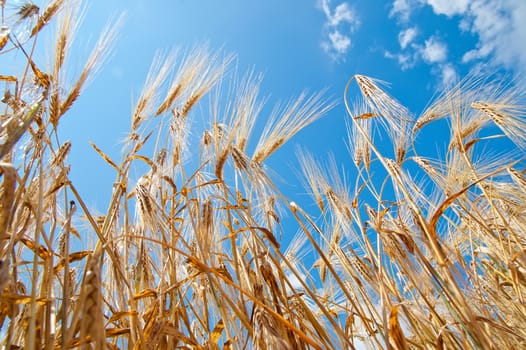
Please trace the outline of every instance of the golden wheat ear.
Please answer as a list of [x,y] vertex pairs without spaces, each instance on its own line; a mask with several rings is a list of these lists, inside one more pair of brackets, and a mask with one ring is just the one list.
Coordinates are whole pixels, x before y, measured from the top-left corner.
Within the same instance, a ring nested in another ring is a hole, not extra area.
[[112,46],[115,42],[120,27],[124,19],[124,15],[121,15],[115,22],[108,24],[101,34],[85,64],[83,69],[74,85],[73,86],[66,95],[66,97],[60,102],[59,115],[56,119],[57,124],[59,119],[59,118],[69,110],[80,95],[82,90],[98,71],[110,55],[112,50]]
[[261,163],[284,144],[297,133],[304,128],[327,113],[335,104],[334,102],[327,102],[324,97],[325,91],[310,95],[306,92],[301,93],[298,98],[289,102],[283,107],[277,106],[274,110],[270,118],[262,132],[252,158],[256,163]]
[[65,0],[55,0],[46,6],[44,10],[38,17],[37,22],[31,31],[31,37],[35,36],[39,32],[47,25],[56,14],[62,6]]
[[70,329],[67,333],[68,336],[64,339],[65,342],[70,341],[79,345],[83,348],[90,348],[94,345],[95,349],[105,349],[105,333],[102,292],[101,275],[101,258],[100,254],[93,254],[88,258],[87,267],[81,285],[80,295],[75,314],[74,314]]
[[32,105],[22,109],[16,113],[9,116],[0,126],[0,133],[4,141],[0,146],[0,159],[3,159],[5,155],[9,153],[28,128],[31,123],[40,110],[43,99],[40,99]]

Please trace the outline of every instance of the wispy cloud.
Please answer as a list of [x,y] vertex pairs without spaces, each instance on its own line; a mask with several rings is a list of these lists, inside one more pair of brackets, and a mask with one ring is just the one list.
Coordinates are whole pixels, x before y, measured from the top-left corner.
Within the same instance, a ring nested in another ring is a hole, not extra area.
[[442,14],[447,16],[451,16],[465,13],[467,9],[470,1],[468,0],[424,0],[424,2],[431,6],[436,14]]
[[448,61],[448,45],[437,35],[432,36],[425,40],[423,44],[416,43],[415,40],[419,32],[415,26],[401,31],[398,36],[401,52],[395,53],[387,51],[383,54],[387,58],[396,60],[402,70],[406,70],[414,67],[419,62],[423,62],[430,66],[431,70],[439,79],[439,84],[443,86],[450,86],[458,80],[458,74],[453,64]]
[[330,50],[334,50],[337,53],[341,55],[345,54],[348,50],[351,44],[351,42],[350,37],[342,34],[337,30],[333,32],[329,33],[329,37],[330,43],[329,47],[326,49]]
[[446,63],[439,66],[442,83],[443,87],[450,87],[456,83],[459,79],[458,74],[454,66],[450,63]]
[[459,0],[455,1],[443,0],[422,0],[433,9],[435,14],[442,14],[450,17],[459,16],[459,29],[468,31],[478,37],[478,41],[475,47],[467,51],[463,57],[463,63],[474,63],[484,61],[504,66],[509,69],[514,69],[522,73],[526,73],[526,51],[523,46],[526,41],[526,1],[520,0]]
[[470,0],[394,0],[392,4],[389,16],[396,18],[403,23],[407,22],[414,11],[425,5],[428,5],[432,7],[435,14],[442,14],[449,17],[455,15],[464,13],[468,8]]
[[418,60],[418,58],[415,54],[403,53],[394,53],[387,51],[384,52],[384,57],[396,60],[400,66],[401,70],[406,70],[411,68],[415,65]]
[[393,17],[397,18],[400,22],[404,23],[408,22],[411,15],[416,6],[420,3],[420,0],[394,0],[388,17]]
[[324,13],[326,17],[326,21],[324,25],[325,37],[321,44],[322,49],[335,60],[339,60],[343,58],[351,47],[352,41],[350,35],[356,28],[359,24],[359,20],[355,12],[346,1],[341,3],[332,9],[331,8],[330,0],[319,0],[318,5]]
[[402,50],[406,48],[410,43],[412,43],[418,34],[418,30],[417,27],[411,27],[404,30],[400,31],[398,38],[399,43]]
[[345,22],[350,24],[354,24],[356,19],[354,14],[347,2],[337,5],[332,16],[331,17],[330,11],[328,7],[328,0],[325,0],[326,5],[324,10],[326,15],[328,19],[328,24],[331,26],[338,26],[340,23]]
[[[389,16],[396,18],[399,24],[406,27],[412,15],[424,7],[431,8],[434,14],[445,16],[452,21],[456,21],[460,31],[472,33],[477,43],[472,47],[467,47],[456,64],[463,64],[476,65],[480,63],[498,66],[513,70],[522,74],[526,74],[526,52],[524,44],[526,40],[526,1],[521,0],[393,0]],[[420,44],[417,39],[421,34],[414,26],[400,30],[398,37],[400,53],[385,52],[385,56],[396,60],[402,69],[408,69],[423,61],[430,66],[433,72],[440,76],[443,84],[447,85],[458,79],[457,67],[448,56],[448,48],[446,42],[440,39],[440,31]]]
[[479,41],[475,49],[468,51],[464,56],[464,61],[468,62],[474,59],[482,59],[490,57],[498,64],[502,64],[507,67],[516,69],[526,74],[526,52],[524,44],[526,41],[526,1],[504,0],[506,1],[478,1],[473,3],[470,7],[470,19],[468,19],[470,32],[479,35]]
[[416,64],[419,59],[419,55],[415,52],[414,48],[417,46],[414,42],[419,33],[418,29],[415,25],[414,27],[407,28],[400,31],[398,35],[398,41],[400,46],[401,52],[395,53],[388,51],[384,51],[384,56],[387,58],[396,60],[400,66],[402,70],[406,70],[412,68]]
[[424,46],[419,49],[421,55],[424,61],[430,64],[438,63],[442,63],[446,61],[447,57],[448,49],[446,44],[437,37],[433,36],[425,41]]
[[447,87],[452,85],[458,81],[458,74],[454,65],[448,61],[448,46],[441,38],[435,35],[424,41],[424,45],[412,45],[416,50],[416,54],[426,63],[431,67],[431,71],[439,78],[439,84],[443,87]]

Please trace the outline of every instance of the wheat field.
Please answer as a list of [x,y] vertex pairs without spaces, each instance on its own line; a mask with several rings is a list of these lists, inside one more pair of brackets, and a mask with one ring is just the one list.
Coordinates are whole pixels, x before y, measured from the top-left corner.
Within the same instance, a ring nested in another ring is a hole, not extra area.
[[[23,69],[16,73],[1,63],[2,98],[0,107],[0,341],[4,349],[506,349],[526,348],[526,186],[524,152],[526,145],[526,107],[522,86],[512,78],[493,79],[482,74],[472,75],[445,91],[416,116],[386,92],[381,81],[362,75],[352,76],[340,102],[327,99],[325,92],[305,92],[276,107],[269,117],[263,114],[259,93],[262,77],[252,70],[240,78],[230,72],[234,57],[202,46],[156,56],[130,116],[119,116],[130,125],[119,159],[113,159],[94,143],[91,148],[116,175],[113,187],[95,189],[112,195],[108,207],[101,212],[92,211],[82,194],[94,189],[78,188],[69,176],[68,153],[75,141],[60,133],[61,119],[75,117],[75,103],[107,58],[118,33],[119,19],[104,30],[78,76],[71,76],[67,69],[81,6],[79,1],[54,0],[42,9],[28,2],[7,16],[6,0],[0,1],[3,27],[0,33],[0,63],[16,59]],[[329,112],[336,102],[346,105],[349,140],[349,176],[343,176],[334,157],[323,160],[305,150],[298,151],[304,188],[311,196],[309,203],[293,203],[280,192],[265,161],[301,130]],[[437,157],[419,149],[419,138],[435,123],[447,127],[444,152]],[[55,34],[52,46],[36,45],[45,30]],[[35,48],[53,59],[51,65],[36,61]],[[205,124],[191,122],[200,109],[208,117]],[[504,143],[501,153],[487,151]],[[256,128],[256,120],[264,120],[264,129]],[[283,239],[283,226],[291,237]]]

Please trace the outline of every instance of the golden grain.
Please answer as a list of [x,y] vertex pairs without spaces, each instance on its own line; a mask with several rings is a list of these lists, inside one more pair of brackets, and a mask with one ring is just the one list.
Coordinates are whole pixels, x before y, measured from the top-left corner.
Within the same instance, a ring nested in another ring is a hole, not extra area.
[[36,25],[32,28],[31,35],[32,36],[34,36],[43,29],[43,27],[49,23],[53,17],[63,5],[64,0],[55,0],[45,8],[42,14],[38,17]]
[[[330,109],[322,94],[303,95],[276,109],[254,140],[263,103],[258,96],[262,76],[251,71],[238,81],[224,83],[231,56],[223,58],[204,47],[196,47],[184,55],[157,55],[131,114],[131,128],[119,161],[92,144],[95,151],[115,170],[114,186],[107,187],[108,207],[101,212],[85,204],[82,193],[104,191],[104,187],[76,189],[67,172],[79,166],[66,158],[76,140],[66,142],[60,124],[106,56],[116,31],[106,32],[71,87],[64,85],[72,41],[80,13],[71,7],[59,21],[50,73],[37,56],[17,55],[34,77],[0,75],[9,87],[2,100],[0,162],[0,324],[5,348],[128,348],[212,348],[310,349],[371,348],[522,348],[526,342],[525,329],[526,272],[525,243],[526,183],[522,156],[526,138],[520,91],[474,78],[444,93],[413,123],[411,112],[383,90],[380,81],[360,75],[353,77],[362,94],[352,109],[346,100],[350,153],[357,171],[345,171],[333,155],[325,163],[301,150],[300,164],[313,205],[301,203],[295,192],[284,197],[265,161],[295,135]],[[441,118],[448,118],[450,133],[440,153],[419,152],[418,132]],[[54,0],[45,8],[33,29],[35,43],[66,2]],[[505,137],[511,141],[509,153],[490,156],[480,151]],[[36,101],[23,101],[21,91],[38,91]],[[27,20],[38,11],[28,5],[19,15]],[[9,33],[0,32],[0,45]],[[501,130],[486,128],[490,122]],[[389,138],[378,142],[384,132]],[[72,195],[80,209],[70,202]]]

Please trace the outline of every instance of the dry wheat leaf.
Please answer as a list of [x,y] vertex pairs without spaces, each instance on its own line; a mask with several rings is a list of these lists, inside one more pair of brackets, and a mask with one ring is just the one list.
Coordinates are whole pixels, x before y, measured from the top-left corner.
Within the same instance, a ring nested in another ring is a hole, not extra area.
[[[93,251],[78,251],[80,252],[75,252],[70,254],[67,259],[67,262],[70,263],[77,261],[78,261],[89,255],[93,253]],[[55,273],[59,271],[64,267],[66,263],[66,259],[62,258],[60,261],[54,268]]]
[[121,319],[128,316],[134,317],[138,315],[137,311],[133,310],[131,311],[127,311],[117,312],[113,313],[112,317],[108,320],[108,323],[111,323]]
[[156,297],[158,293],[151,289],[146,289],[134,295],[133,296],[134,300],[137,300],[148,297]]
[[407,343],[398,319],[398,313],[399,305],[396,305],[391,308],[389,318],[389,338],[393,341],[394,345],[397,350],[408,350]]

